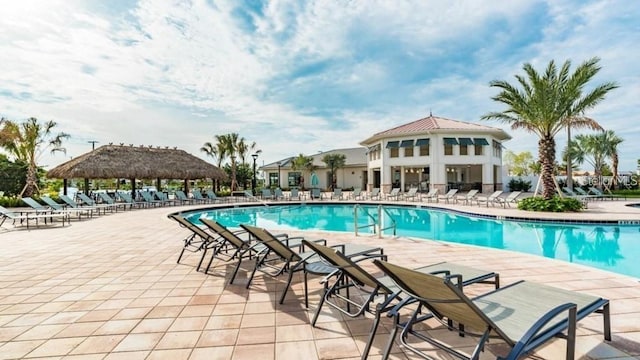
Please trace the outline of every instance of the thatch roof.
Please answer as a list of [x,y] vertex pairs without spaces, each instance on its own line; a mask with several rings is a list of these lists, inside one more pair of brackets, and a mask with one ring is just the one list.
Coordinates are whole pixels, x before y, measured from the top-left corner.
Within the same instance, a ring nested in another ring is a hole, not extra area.
[[176,149],[118,145],[104,145],[92,151],[72,159],[48,171],[47,176],[51,178],[67,179],[76,178],[100,179],[119,178],[153,179],[157,178],[166,179],[202,179],[206,178],[219,179],[225,179],[226,175],[221,169],[209,163],[182,150]]

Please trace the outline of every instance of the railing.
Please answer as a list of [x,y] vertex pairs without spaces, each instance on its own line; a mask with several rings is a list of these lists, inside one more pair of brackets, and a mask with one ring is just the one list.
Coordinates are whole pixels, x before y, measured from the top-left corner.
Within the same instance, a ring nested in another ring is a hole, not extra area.
[[[377,220],[364,208],[361,205],[357,204],[355,205],[354,206],[354,225],[355,235],[358,236],[358,232],[360,229],[373,227],[373,233],[376,233]],[[365,213],[372,221],[373,222],[365,225],[358,225],[358,209],[359,209]]]
[[245,190],[243,193],[244,197],[247,198],[251,199],[251,200],[259,202],[266,207],[268,207],[269,206],[266,201],[262,200],[255,196],[249,191]]
[[[358,204],[354,205],[354,227],[355,235],[358,236],[358,232],[360,229],[373,227],[373,234],[378,233],[378,238],[382,238],[383,232],[389,229],[393,229],[393,235],[396,236],[397,225],[395,220],[391,216],[387,209],[382,207],[381,205],[378,205],[377,212],[377,218],[370,214],[367,209]],[[372,220],[372,222],[368,224],[362,225],[358,225],[358,210],[364,212],[368,218]],[[382,215],[383,211],[387,216],[387,218],[391,221],[391,225],[383,228],[382,225]]]
[[387,216],[387,218],[391,221],[391,225],[384,228],[381,228],[382,224],[380,221],[379,225],[379,238],[381,238],[384,230],[393,229],[393,236],[396,236],[397,229],[397,225],[396,222],[388,211],[389,210],[385,208],[380,205],[378,205],[378,218],[382,220],[382,214],[383,210],[384,212]]

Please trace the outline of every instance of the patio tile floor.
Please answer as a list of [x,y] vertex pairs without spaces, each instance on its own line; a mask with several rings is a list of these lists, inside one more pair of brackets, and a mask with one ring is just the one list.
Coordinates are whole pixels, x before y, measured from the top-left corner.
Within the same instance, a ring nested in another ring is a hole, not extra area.
[[[243,266],[236,283],[229,285],[230,264],[216,261],[209,276],[195,270],[200,254],[186,254],[180,264],[175,263],[186,231],[167,218],[167,214],[188,207],[174,207],[122,212],[80,221],[72,221],[70,226],[26,229],[5,224],[0,231],[0,359],[29,358],[102,359],[354,359],[360,358],[371,322],[371,316],[350,319],[328,309],[321,314],[316,327],[311,327],[310,320],[319,298],[321,285],[312,277],[309,309],[304,308],[299,275],[283,306],[278,303],[284,280],[257,276],[250,289],[246,289],[247,268]],[[640,356],[640,283],[635,279],[541,257],[446,243],[405,239],[356,237],[352,234],[313,233],[329,240],[330,244],[349,242],[382,245],[391,262],[400,261],[407,266],[449,261],[500,272],[502,284],[524,279],[603,296],[611,300],[613,342],[602,341],[602,316],[594,314],[579,323],[576,357],[586,359],[629,359]],[[596,204],[586,216],[629,219],[638,217],[615,204]],[[472,339],[461,338],[430,323],[425,329],[465,348],[473,347]],[[534,355],[538,358],[555,359],[564,356],[564,342],[559,340],[543,347]],[[390,322],[385,318],[369,358],[380,358],[380,348],[386,341]],[[414,355],[396,344],[391,359],[415,359]],[[449,357],[434,349],[431,354],[439,360]],[[481,211],[509,212],[510,216],[517,210],[483,209]],[[488,350],[481,358],[495,358]],[[480,292],[487,289],[480,286],[469,291]],[[481,210],[458,206],[462,210]]]

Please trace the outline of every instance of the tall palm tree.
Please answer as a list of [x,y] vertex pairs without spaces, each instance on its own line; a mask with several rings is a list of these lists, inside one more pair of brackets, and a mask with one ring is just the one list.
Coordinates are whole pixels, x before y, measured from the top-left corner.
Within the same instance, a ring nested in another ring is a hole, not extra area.
[[[305,156],[304,154],[300,153],[297,157],[292,160],[292,170],[296,171],[299,170],[304,170],[308,171],[310,177],[311,172],[315,170],[315,165],[313,165],[313,157],[309,156]],[[301,185],[304,189],[304,181],[301,181]]]
[[519,87],[502,80],[493,80],[489,86],[499,88],[501,93],[491,98],[508,106],[503,112],[491,112],[481,117],[485,120],[497,120],[511,125],[512,130],[523,129],[538,135],[539,158],[542,168],[541,175],[543,187],[542,196],[547,199],[553,197],[555,190],[554,167],[556,154],[555,135],[569,125],[573,128],[602,129],[596,121],[584,115],[586,111],[594,107],[602,101],[608,92],[618,87],[614,82],[608,82],[594,87],[591,91],[584,93],[585,85],[600,71],[599,58],[591,58],[580,65],[570,74],[571,61],[566,60],[559,70],[552,59],[542,74],[535,70],[531,64],[527,63],[522,67],[526,75],[515,75]]
[[237,158],[239,154],[238,149],[238,145],[240,137],[238,133],[228,133],[230,134],[218,135],[215,136],[217,141],[224,150],[225,157],[229,157],[231,161],[231,191],[235,191],[237,189],[236,168],[236,164]]
[[7,119],[2,119],[0,133],[0,147],[4,148],[9,154],[14,156],[18,160],[27,164],[27,168],[26,183],[20,195],[29,197],[39,192],[37,185],[37,162],[40,156],[49,148],[52,154],[59,151],[66,154],[66,149],[62,146],[63,140],[69,138],[69,135],[63,132],[53,135],[52,131],[58,123],[52,121],[48,121],[41,124],[37,119],[32,117],[20,124]]
[[619,162],[618,151],[618,147],[624,140],[615,134],[615,132],[611,130],[607,130],[603,135],[603,141],[605,149],[607,156],[611,159],[612,165],[613,178],[612,183],[612,187],[614,190],[617,186],[618,180],[618,168]]
[[335,189],[336,181],[335,170],[344,167],[346,162],[346,156],[343,154],[334,153],[332,154],[327,154],[323,156],[322,161],[329,166],[331,173],[331,180],[330,189],[333,190]]
[[602,133],[596,134],[582,134],[575,136],[573,140],[567,145],[568,153],[574,160],[575,158],[577,164],[587,163],[593,167],[595,176],[599,178],[602,174],[602,168],[605,163],[607,155],[604,145]]
[[[205,142],[200,150],[206,154],[214,159],[218,168],[222,168],[222,163],[225,158],[225,149],[223,148],[221,143],[216,143],[214,144],[210,142]],[[219,190],[220,184],[219,180],[215,180],[216,188],[215,190]]]
[[244,137],[240,137],[238,140],[237,145],[237,151],[240,158],[242,162],[242,164],[246,164],[246,160],[250,153],[258,153],[262,151],[260,150],[256,150],[257,145],[256,142],[254,142],[248,143]]

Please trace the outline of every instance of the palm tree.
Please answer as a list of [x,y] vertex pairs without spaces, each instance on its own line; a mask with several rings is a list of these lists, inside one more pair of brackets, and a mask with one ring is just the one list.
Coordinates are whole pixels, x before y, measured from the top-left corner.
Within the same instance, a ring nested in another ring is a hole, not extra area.
[[32,117],[21,124],[15,122],[7,119],[2,119],[0,133],[0,147],[4,148],[8,153],[12,155],[18,160],[27,164],[27,168],[26,183],[20,195],[29,197],[39,192],[37,185],[37,171],[38,167],[37,162],[39,158],[46,150],[50,148],[51,153],[60,152],[66,153],[66,149],[62,145],[63,140],[69,138],[69,135],[63,132],[53,135],[52,130],[58,124],[53,121],[48,121],[43,124],[39,123],[37,119]]
[[612,160],[613,187],[617,184],[618,161],[617,146],[624,141],[612,131],[608,130],[597,134],[581,135],[576,136],[574,141],[569,142],[568,153],[580,164],[586,162],[593,166],[595,176],[599,179],[603,174],[603,169],[606,165],[606,159],[609,158]]
[[247,142],[244,137],[240,137],[238,140],[237,145],[237,150],[238,154],[242,161],[242,164],[246,164],[246,160],[247,156],[251,153],[259,153],[262,151],[260,150],[256,150],[256,142],[248,143]]
[[[307,170],[310,174],[314,171],[316,167],[313,163],[313,157],[309,156],[305,156],[304,154],[300,153],[297,157],[292,160],[292,170],[296,171],[299,170]],[[304,189],[304,181],[301,181],[301,185]]]
[[230,186],[232,192],[237,189],[236,168],[236,162],[238,154],[238,145],[240,137],[238,133],[228,133],[230,134],[218,135],[215,136],[217,141],[224,150],[225,157],[229,157],[231,161],[231,188]]
[[618,151],[618,147],[624,140],[615,134],[615,132],[611,130],[607,130],[603,135],[603,144],[605,148],[605,152],[610,159],[611,159],[613,176],[612,181],[612,189],[615,189],[617,187],[618,177],[618,168],[619,162]]
[[[222,163],[225,157],[225,149],[223,148],[221,143],[214,144],[210,142],[205,142],[200,150],[209,156],[215,159],[217,167],[221,169],[222,167]],[[215,181],[216,187],[217,188],[213,190],[219,190],[220,183],[217,179]]]
[[335,170],[345,166],[346,160],[346,156],[343,154],[339,154],[335,153],[333,154],[327,154],[323,156],[322,161],[329,166],[331,173],[331,180],[330,189],[333,190],[335,189],[336,176],[335,175]]
[[618,87],[614,82],[608,82],[594,87],[591,91],[584,93],[584,87],[601,69],[598,58],[591,58],[580,65],[570,74],[571,61],[566,60],[559,70],[552,59],[548,65],[544,73],[540,74],[527,62],[523,67],[526,76],[520,75],[515,76],[520,88],[501,80],[493,80],[489,86],[501,89],[500,93],[491,98],[508,106],[503,112],[491,112],[481,117],[485,120],[497,120],[511,125],[512,130],[523,129],[538,135],[539,159],[542,167],[541,176],[543,187],[542,195],[546,199],[553,197],[555,188],[554,167],[556,154],[555,135],[568,126],[572,128],[603,129],[596,121],[584,115],[585,111],[594,107],[603,100],[608,92]]
[[592,166],[594,170],[594,175],[599,178],[602,174],[602,168],[605,163],[605,160],[607,156],[602,140],[603,140],[602,133],[598,134],[582,134],[575,136],[573,140],[568,144],[567,151],[570,156],[575,159],[577,164],[582,164],[586,162]]

